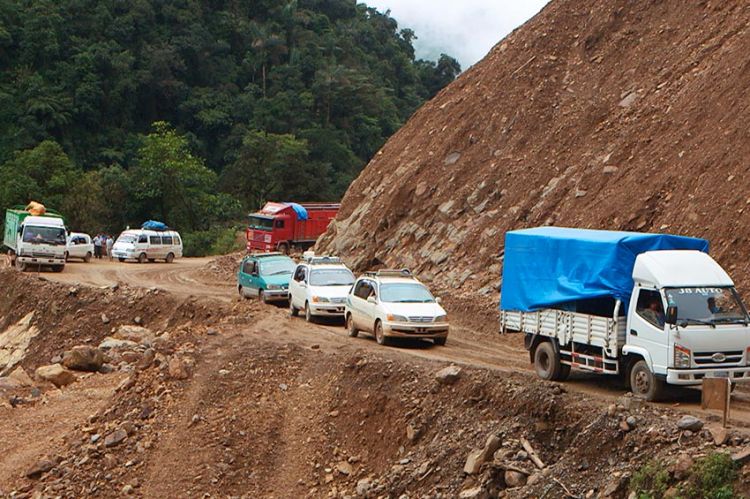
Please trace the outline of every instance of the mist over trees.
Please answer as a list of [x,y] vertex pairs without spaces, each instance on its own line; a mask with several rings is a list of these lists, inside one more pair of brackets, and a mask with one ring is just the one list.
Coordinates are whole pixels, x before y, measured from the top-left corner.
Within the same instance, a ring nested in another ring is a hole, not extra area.
[[434,61],[415,60],[412,30],[400,30],[394,18],[349,0],[126,0],[0,0],[0,208],[36,199],[65,213],[70,226],[80,230],[113,232],[148,218],[159,218],[183,231],[207,231],[222,221],[235,220],[267,199],[304,201],[339,199],[354,177],[384,143],[422,103],[455,78],[461,67],[448,55]]

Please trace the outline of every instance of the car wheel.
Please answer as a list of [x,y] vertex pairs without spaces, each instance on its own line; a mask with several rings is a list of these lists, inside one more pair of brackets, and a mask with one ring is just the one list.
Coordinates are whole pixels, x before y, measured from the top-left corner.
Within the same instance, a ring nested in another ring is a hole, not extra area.
[[630,374],[630,380],[631,390],[636,397],[650,401],[659,400],[663,394],[664,382],[656,377],[650,370],[645,360],[641,359],[636,362],[631,369]]
[[446,344],[447,340],[447,336],[445,337],[434,338],[434,344],[439,346],[443,346]]
[[383,329],[382,322],[378,320],[375,324],[374,330],[376,342],[381,345],[389,345],[389,339],[385,335]]
[[[83,260],[85,263],[89,263],[91,259],[92,255],[91,252],[87,252],[83,259]],[[122,260],[124,260],[123,258]]]
[[293,317],[297,317],[299,314],[299,310],[294,306],[290,295],[289,302],[289,308],[290,316]]
[[141,253],[138,258],[138,263],[144,264],[147,260],[147,257],[145,253]]
[[120,258],[119,256],[118,261],[122,263],[123,261],[124,263],[126,259],[121,257]]
[[356,328],[354,323],[352,314],[348,314],[346,317],[346,327],[348,332],[348,336],[356,338],[359,334],[359,330]]
[[548,341],[545,341],[540,344],[537,347],[534,354],[534,365],[537,375],[541,378],[547,380],[558,380],[560,373],[560,359],[552,344]]
[[305,302],[305,320],[308,322],[313,322],[313,317],[309,303]]
[[171,263],[174,261],[175,255],[172,253],[170,253],[166,256],[165,261],[167,263]]
[[238,287],[238,292],[239,296],[243,299],[247,299],[247,297],[245,293],[244,294],[244,289],[240,284]]
[[264,294],[264,290],[260,289],[262,290],[259,290],[259,299],[265,304],[269,303],[268,302],[268,299],[265,293]]

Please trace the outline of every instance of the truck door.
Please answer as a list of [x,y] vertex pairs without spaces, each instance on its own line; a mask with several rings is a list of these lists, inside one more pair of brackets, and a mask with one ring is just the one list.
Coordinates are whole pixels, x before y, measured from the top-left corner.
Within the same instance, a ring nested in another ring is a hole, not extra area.
[[627,343],[636,346],[640,346],[649,352],[653,364],[652,369],[655,374],[666,374],[668,363],[669,346],[668,341],[669,336],[665,326],[665,307],[661,293],[656,289],[637,287],[637,295],[634,294],[630,304],[629,322],[627,336]]

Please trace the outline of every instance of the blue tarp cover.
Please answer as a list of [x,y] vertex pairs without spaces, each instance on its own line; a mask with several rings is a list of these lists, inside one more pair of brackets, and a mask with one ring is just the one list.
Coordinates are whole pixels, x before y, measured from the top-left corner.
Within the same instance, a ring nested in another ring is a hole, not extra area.
[[168,225],[158,221],[150,220],[142,223],[142,229],[148,230],[161,231],[165,231],[168,229]]
[[304,221],[308,220],[308,213],[306,209],[300,204],[291,202],[287,202],[286,204],[292,207],[296,213],[299,221]]
[[540,227],[507,232],[505,239],[505,250],[500,308],[504,310],[532,311],[581,300],[609,297],[621,300],[626,308],[634,285],[632,274],[636,256],[641,253],[653,250],[688,249],[708,252],[709,243],[703,239],[672,235],[548,227]]

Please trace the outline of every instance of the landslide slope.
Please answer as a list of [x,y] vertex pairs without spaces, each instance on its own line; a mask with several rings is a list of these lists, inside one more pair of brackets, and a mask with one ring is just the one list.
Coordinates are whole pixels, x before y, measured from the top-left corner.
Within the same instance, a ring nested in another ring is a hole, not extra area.
[[386,144],[347,191],[339,217],[318,244],[318,251],[337,251],[359,270],[379,265],[408,266],[439,288],[480,293],[494,302],[501,269],[505,231],[546,224],[574,227],[667,232],[711,238],[712,252],[740,284],[750,276],[748,259],[742,257],[748,242],[750,215],[748,184],[750,81],[750,4],[742,1],[639,1],[553,0],[541,13],[496,45],[488,55],[428,103]]

